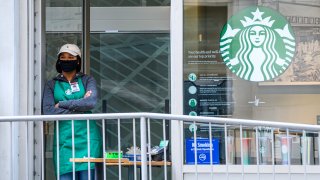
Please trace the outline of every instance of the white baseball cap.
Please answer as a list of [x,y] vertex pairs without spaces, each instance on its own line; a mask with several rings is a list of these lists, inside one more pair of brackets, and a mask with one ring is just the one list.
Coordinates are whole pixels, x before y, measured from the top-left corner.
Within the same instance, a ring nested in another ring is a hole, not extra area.
[[69,53],[74,56],[78,56],[81,57],[81,52],[78,46],[74,44],[66,44],[62,46],[59,51],[58,56],[62,53],[65,52]]

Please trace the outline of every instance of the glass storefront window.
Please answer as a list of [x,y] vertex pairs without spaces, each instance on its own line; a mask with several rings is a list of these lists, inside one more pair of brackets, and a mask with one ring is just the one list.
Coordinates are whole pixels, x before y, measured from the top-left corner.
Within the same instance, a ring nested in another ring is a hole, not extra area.
[[[294,41],[284,40],[290,36],[280,38],[284,29],[275,29],[276,36],[281,42],[277,42],[275,47],[279,47],[276,52],[286,49],[285,55],[279,53],[279,60],[286,59],[287,66],[274,77],[258,79],[247,79],[234,69],[229,68],[230,64],[222,56],[220,46],[221,33],[226,30],[228,19],[234,17],[245,8],[252,7],[257,7],[257,2],[240,2],[236,1],[228,4],[218,3],[214,0],[204,3],[192,3],[192,1],[185,1],[184,10],[184,114],[207,116],[221,116],[250,119],[277,120],[285,120],[289,113],[282,113],[276,109],[283,107],[287,111],[297,112],[296,109],[302,112],[307,111],[310,113],[302,113],[304,116],[293,116],[290,121],[297,122],[315,124],[318,106],[312,99],[319,99],[318,92],[318,64],[316,60],[318,57],[319,47],[318,18],[320,11],[319,7],[309,7],[316,2],[313,1],[303,4],[296,4],[289,1],[277,1],[262,3],[258,4],[262,10],[247,12],[250,17],[246,17],[243,13],[241,17],[234,18],[234,21],[239,20],[238,25],[249,26],[251,22],[255,18],[262,18],[266,26],[282,26],[277,24],[276,19],[272,19],[270,12],[263,17],[263,8],[267,8],[282,15],[286,21],[292,28],[289,34],[293,36]],[[240,40],[234,40],[233,49],[227,52],[235,56],[240,46]],[[305,18],[301,18],[307,7],[311,8],[309,14],[304,14]],[[237,34],[241,30],[230,26],[233,33]],[[261,12],[261,17],[253,14]],[[288,58],[293,55],[291,64]],[[261,53],[261,58],[265,57],[265,53]],[[305,105],[310,103],[312,107]],[[305,121],[306,117],[310,120]],[[292,12],[290,9],[296,9]]]
[[[320,106],[320,82],[319,64],[318,60],[320,52],[320,19],[320,5],[318,1],[296,1],[292,0],[264,1],[255,0],[251,1],[219,1],[215,0],[203,1],[185,0],[183,8],[183,62],[184,68],[183,79],[184,103],[183,101],[184,115],[239,118],[248,119],[298,123],[317,124]],[[281,131],[275,131],[273,135],[268,131],[258,131],[258,147],[262,147],[263,154],[255,152],[249,152],[249,159],[248,164],[256,163],[256,155],[260,156],[260,164],[271,164],[270,151],[263,151],[271,148],[271,139],[275,140],[275,164],[285,163],[286,159],[281,154],[281,143],[290,142],[291,146],[291,164],[301,164],[302,158],[298,150],[301,146],[301,135],[290,131],[289,141],[285,141]],[[237,143],[233,143],[234,158],[229,159],[234,164],[239,164],[239,151]],[[239,131],[236,127],[233,135],[227,136],[231,144],[233,138],[239,140]],[[243,133],[250,137],[255,137],[255,130],[244,130]],[[316,137],[307,134],[308,142],[314,141]],[[307,146],[314,149],[309,152],[317,152],[310,142]]]
[[[184,86],[184,114],[203,116],[231,116],[232,114],[233,103],[232,96],[232,80],[227,71],[219,54],[219,34],[222,27],[227,18],[227,7],[204,6],[190,5],[189,4],[184,6]],[[220,104],[215,106],[211,104]]]
[[[101,113],[105,105],[108,113],[131,112],[165,112],[166,101],[169,101],[169,74],[169,34],[165,33],[132,33],[117,34],[91,33],[91,45],[90,72],[96,79],[100,96],[94,112]],[[55,69],[56,55],[61,45],[71,42],[77,44],[81,47],[81,33],[68,33],[64,32],[56,33],[51,32],[46,34],[47,45],[46,76],[49,79],[53,78],[57,73]],[[52,160],[53,123],[47,123],[48,133],[46,136],[47,174],[48,177],[53,177],[54,170]],[[125,152],[133,144],[129,139],[133,139],[132,130],[132,121],[126,121],[121,123],[121,132],[124,132],[122,139],[128,139],[123,142],[121,149]],[[106,127],[106,140],[108,143],[106,149],[114,149],[117,145],[117,137],[114,132],[117,126],[117,121],[108,121]],[[152,130],[151,135],[153,138],[152,143],[152,147],[158,145],[161,139],[162,128],[157,121],[151,121],[151,126]],[[118,168],[111,167],[107,169],[109,178],[117,178],[111,172]],[[163,173],[161,169],[155,172],[155,177],[157,173]],[[139,138],[139,134],[135,135]],[[139,127],[139,122],[136,126]]]
[[[90,51],[91,51],[90,66],[90,73],[97,81],[100,97],[94,112],[103,112],[105,109],[107,113],[136,112],[151,112],[164,113],[168,108],[165,101],[169,101],[169,72],[170,54],[169,47],[170,41],[168,33],[92,33]],[[125,121],[121,121],[121,137],[124,141],[121,142],[121,150],[125,153],[133,144],[132,119]],[[117,149],[117,121],[106,121],[106,150],[112,150]],[[151,147],[157,146],[162,139],[162,124],[157,121],[150,120],[150,124],[152,131],[150,131],[151,137]],[[107,179],[117,179],[118,175],[114,173],[119,169],[116,167],[107,167]],[[163,168],[154,168],[153,177],[155,180],[163,174]],[[139,129],[139,123],[137,120],[136,125],[137,129],[136,137],[140,138]],[[126,170],[122,177],[128,176]],[[138,141],[137,146],[141,146]],[[169,137],[169,133],[165,136]],[[169,132],[169,127],[166,131]]]
[[[168,27],[169,23],[162,22],[169,22],[169,8],[159,6],[170,6],[170,1],[164,0],[154,0],[112,1],[92,0],[90,5],[91,9],[90,26],[90,49],[90,57],[85,60],[88,67],[85,73],[92,75],[96,79],[99,93],[98,103],[93,112],[98,113],[105,112],[110,113],[133,112],[148,112],[169,113],[170,96],[169,87],[170,81],[169,77],[170,69],[170,36]],[[82,0],[78,1],[60,0],[46,0],[46,60],[45,75],[44,79],[50,79],[57,75],[55,65],[58,51],[61,46],[66,43],[70,43],[77,44],[82,51]],[[52,159],[52,151],[54,123],[45,123],[46,132],[45,136],[46,174],[46,179],[55,179],[55,174]],[[133,145],[132,120],[127,120],[121,121],[121,150],[124,152]],[[114,150],[117,146],[117,121],[106,121],[106,150]],[[151,147],[157,146],[162,139],[162,123],[150,120],[151,131],[152,142]],[[107,167],[107,179],[118,179],[117,167]],[[161,178],[164,170],[165,169],[156,167],[152,174],[154,179]],[[166,121],[167,132],[166,137],[170,137],[169,123]],[[145,21],[144,17],[145,13],[153,14],[149,16],[150,21]],[[136,137],[139,138],[139,123],[136,121],[137,131]],[[128,176],[128,171],[123,171],[122,177]],[[101,178],[101,167],[98,172],[98,179]],[[101,128],[101,122],[97,123]],[[124,17],[128,20],[123,21]]]
[[100,93],[100,100],[97,108],[101,110],[102,103],[106,100],[108,112],[112,113],[127,112],[165,112],[165,101],[169,99],[168,87],[169,59],[169,34],[162,34],[152,33],[148,34],[138,33],[131,34],[127,33],[121,34],[106,34],[100,33],[91,35],[91,73],[96,79],[99,85]]

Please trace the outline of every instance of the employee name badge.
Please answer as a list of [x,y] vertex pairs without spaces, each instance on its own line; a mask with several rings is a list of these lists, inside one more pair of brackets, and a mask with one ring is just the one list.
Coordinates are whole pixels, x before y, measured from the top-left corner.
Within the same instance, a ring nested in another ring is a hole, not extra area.
[[73,92],[74,93],[75,92],[79,92],[80,90],[78,82],[72,82],[74,83],[70,83],[72,93]]

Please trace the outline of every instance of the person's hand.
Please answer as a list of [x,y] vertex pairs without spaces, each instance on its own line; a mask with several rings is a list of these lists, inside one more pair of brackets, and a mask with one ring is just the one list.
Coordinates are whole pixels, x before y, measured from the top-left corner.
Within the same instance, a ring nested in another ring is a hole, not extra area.
[[55,108],[59,108],[59,103],[57,103],[56,105],[55,103]]
[[89,92],[88,90],[84,96],[84,98],[87,98],[91,96],[92,91],[90,89]]

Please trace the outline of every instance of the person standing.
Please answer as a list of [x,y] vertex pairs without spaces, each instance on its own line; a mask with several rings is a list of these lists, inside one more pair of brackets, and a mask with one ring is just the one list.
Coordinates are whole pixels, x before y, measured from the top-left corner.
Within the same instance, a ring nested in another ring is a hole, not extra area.
[[[80,72],[81,68],[81,52],[78,46],[74,44],[65,44],[60,49],[56,63],[56,68],[58,75],[46,83],[44,90],[42,106],[43,110],[43,114],[47,115],[70,114],[82,114],[91,113],[91,110],[95,107],[97,100],[97,93],[96,82],[93,77]],[[72,120],[55,121],[53,148],[53,157],[56,170],[56,175],[60,176],[60,180],[69,180],[73,179],[73,163],[68,159],[72,158]],[[90,156],[88,153],[87,120],[74,120],[74,144],[75,158],[81,158],[86,157],[97,158],[102,156],[102,148],[101,135],[96,122],[91,120],[89,124],[90,128]],[[78,180],[88,179],[88,162],[84,163],[75,163],[75,179]],[[90,176],[92,180],[94,179],[94,172],[95,164],[90,162]],[[57,144],[57,129],[58,127],[59,147],[59,164],[57,161],[57,152],[58,148]],[[59,165],[59,173],[58,175],[57,168]]]

